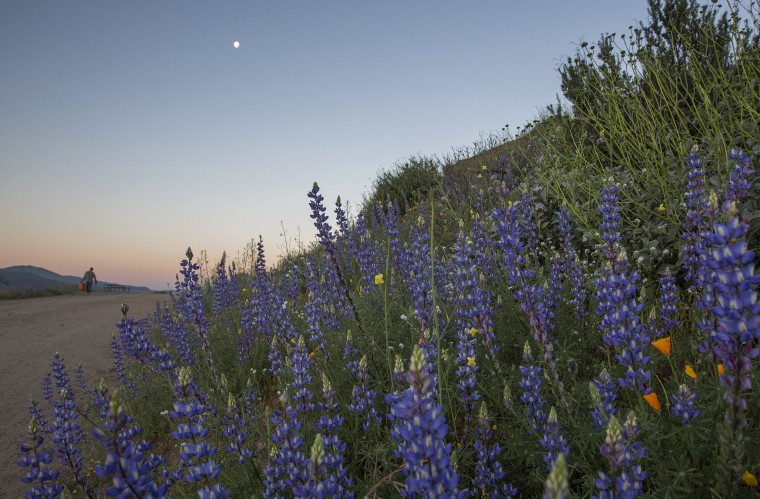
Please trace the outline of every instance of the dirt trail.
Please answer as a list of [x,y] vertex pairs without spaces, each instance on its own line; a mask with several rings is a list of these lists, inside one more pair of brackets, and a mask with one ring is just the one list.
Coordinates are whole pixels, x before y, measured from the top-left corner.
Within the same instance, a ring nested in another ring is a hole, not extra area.
[[20,498],[28,488],[19,480],[23,471],[15,464],[20,458],[19,444],[27,438],[29,395],[41,400],[41,383],[57,351],[63,358],[72,384],[77,388],[74,371],[81,364],[89,386],[94,388],[102,377],[113,387],[114,373],[110,344],[112,335],[116,330],[115,325],[121,317],[120,306],[125,301],[130,307],[129,316],[139,319],[154,313],[157,301],[167,301],[167,295],[147,293],[119,293],[111,294],[74,295],[20,300],[0,301],[0,434],[0,498]]

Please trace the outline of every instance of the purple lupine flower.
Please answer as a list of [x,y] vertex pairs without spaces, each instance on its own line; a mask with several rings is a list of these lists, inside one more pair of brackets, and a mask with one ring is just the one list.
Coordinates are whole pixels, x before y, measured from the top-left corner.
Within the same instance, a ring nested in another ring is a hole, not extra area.
[[581,328],[583,327],[583,321],[584,317],[587,312],[586,303],[586,294],[584,273],[581,262],[572,241],[572,229],[570,219],[571,215],[567,207],[563,205],[558,214],[558,229],[560,236],[560,245],[562,249],[563,269],[567,280],[570,282],[572,289],[570,301]]
[[354,378],[359,379],[359,367],[358,352],[353,343],[353,339],[351,331],[347,331],[343,356],[343,360],[346,361],[346,367]]
[[502,250],[502,262],[510,286],[513,290],[513,295],[522,310],[527,316],[532,336],[541,347],[550,378],[561,390],[562,384],[559,378],[553,358],[552,334],[553,330],[553,313],[547,307],[546,290],[536,282],[535,271],[526,268],[524,255],[525,245],[522,240],[524,230],[520,222],[521,218],[520,211],[526,209],[521,202],[512,204],[508,209],[496,209],[493,213],[494,219],[497,225],[498,243]]
[[72,389],[66,369],[64,360],[59,353],[54,353],[54,359],[51,363],[52,371],[55,382],[55,386],[58,392],[65,390],[69,393],[69,397],[74,401],[74,393]]
[[27,470],[20,480],[24,483],[29,484],[32,488],[25,494],[29,497],[38,498],[52,498],[57,497],[63,492],[64,487],[56,482],[59,472],[47,467],[53,460],[53,456],[41,448],[44,438],[39,432],[38,420],[33,416],[28,427],[29,443],[22,443],[20,449],[23,454],[21,461],[16,462],[18,466]]
[[311,448],[310,457],[307,466],[308,470],[302,482],[296,483],[293,489],[294,498],[298,499],[317,498],[319,499],[326,498],[338,497],[339,493],[338,484],[334,481],[334,477],[329,475],[327,466],[325,462],[325,454],[323,441],[321,435],[317,433],[313,444]]
[[127,373],[124,363],[124,359],[120,345],[116,335],[114,335],[111,342],[112,354],[114,359],[114,363],[116,378],[121,386],[127,389],[132,397],[136,397],[138,394],[136,385],[132,381]]
[[53,395],[53,390],[51,373],[49,371],[43,378],[42,382],[42,386],[43,400],[49,403],[52,403]]
[[250,347],[245,348],[247,353],[252,348],[254,331],[259,334],[268,346],[268,358],[270,365],[269,370],[274,377],[281,376],[284,364],[283,353],[283,346],[289,342],[296,342],[298,335],[287,313],[287,302],[282,296],[280,289],[275,286],[265,268],[263,244],[260,238],[255,275],[255,279],[252,285],[252,297],[245,309],[241,321],[241,328],[246,336],[246,345],[250,340]]
[[681,384],[677,393],[670,396],[671,406],[671,411],[673,415],[681,419],[681,423],[684,425],[688,425],[702,412],[695,407],[696,397],[685,384]]
[[324,197],[319,192],[318,182],[314,182],[311,190],[307,195],[310,200],[309,205],[312,211],[310,216],[314,221],[314,225],[318,233],[318,239],[321,245],[325,247],[328,251],[334,251],[334,246],[335,235],[332,231],[332,227],[326,221],[330,218],[325,214],[326,208],[323,203]]
[[319,185],[314,181],[312,189],[307,195],[310,199],[309,204],[312,212],[310,216],[313,220],[318,233],[318,238],[320,245],[324,248],[325,253],[331,264],[331,268],[327,272],[328,281],[333,280],[334,287],[339,287],[339,292],[335,294],[339,301],[338,304],[344,314],[351,319],[357,318],[352,299],[348,293],[348,286],[343,274],[335,242],[336,238],[331,226],[327,223],[328,217],[325,213],[326,209],[323,203],[324,198],[319,192]]
[[731,148],[729,155],[729,159],[736,162],[735,170],[731,174],[726,187],[727,191],[726,196],[726,200],[730,202],[732,201],[738,203],[746,198],[751,188],[751,183],[748,179],[755,173],[750,164],[750,158],[740,149]]
[[[221,470],[221,466],[212,459],[217,450],[205,439],[210,430],[204,426],[207,408],[199,399],[197,391],[194,387],[189,368],[181,366],[175,386],[177,401],[173,403],[173,409],[168,412],[170,418],[177,421],[177,430],[171,433],[172,437],[180,442],[179,468],[173,476],[180,478],[189,483],[198,483],[204,487],[197,492],[208,491]],[[228,491],[221,489],[221,497],[227,497]]]
[[44,433],[49,433],[48,428],[47,421],[45,417],[44,413],[38,401],[34,398],[30,398],[30,406],[28,407],[28,411],[32,418],[36,420],[36,429]]
[[555,252],[550,264],[550,270],[548,283],[548,288],[546,294],[546,305],[549,310],[556,310],[559,305],[565,278],[564,268],[566,267],[564,258],[560,254],[559,252]]
[[101,422],[106,429],[109,431],[113,429],[109,426],[108,415],[112,396],[109,391],[104,379],[101,378],[98,389],[92,391],[93,398],[93,404],[98,411]]
[[483,497],[487,496],[492,498],[503,497],[513,497],[517,495],[518,490],[505,480],[506,475],[501,464],[498,459],[502,449],[498,442],[493,442],[493,431],[485,402],[482,401],[478,417],[477,438],[473,445],[473,449],[476,453],[477,464],[475,468],[475,477],[473,481],[474,492]]
[[291,367],[293,375],[293,382],[290,384],[293,389],[293,393],[294,410],[297,417],[314,409],[313,396],[309,388],[312,380],[310,369],[312,362],[304,340],[303,336],[301,335],[291,353]]
[[622,243],[622,239],[619,227],[620,223],[619,189],[612,178],[609,178],[601,192],[599,212],[601,216],[600,232],[603,245],[603,255],[609,266],[609,272],[614,273],[620,271],[616,266],[617,258],[620,252],[620,247]]
[[599,312],[604,310],[600,326],[616,351],[615,357],[625,370],[624,377],[617,379],[621,387],[639,390],[643,394],[651,393],[651,388],[646,386],[652,374],[646,367],[651,358],[644,353],[650,342],[649,331],[640,320],[640,314],[643,307],[637,300],[636,283],[641,279],[637,271],[627,272],[627,256],[623,250],[617,258],[617,268],[621,271],[599,279],[605,283],[598,286],[599,292],[606,291],[605,295],[598,297],[604,300],[605,305],[598,308]]
[[660,303],[659,312],[661,328],[654,331],[656,333],[655,337],[670,336],[672,332],[683,323],[677,318],[679,313],[677,293],[677,289],[675,283],[675,277],[668,268],[665,275],[659,279],[660,291]]
[[383,214],[382,205],[378,204],[377,206],[380,212],[383,228],[390,247],[390,252],[393,263],[397,271],[401,275],[407,275],[405,252],[400,237],[399,221],[400,215],[400,210],[397,198],[392,201],[388,200],[386,207]]
[[455,246],[456,278],[456,288],[459,295],[457,302],[455,325],[457,329],[457,354],[456,358],[457,366],[456,373],[458,378],[457,387],[459,391],[459,398],[462,403],[465,420],[465,432],[469,434],[474,431],[473,420],[475,416],[475,408],[480,396],[476,387],[476,373],[479,368],[476,364],[476,353],[475,349],[479,323],[476,313],[486,305],[480,302],[488,299],[487,293],[482,293],[476,276],[476,269],[473,265],[472,251],[465,236],[464,230],[460,229]]
[[415,345],[407,377],[410,387],[403,392],[403,397],[393,405],[389,416],[395,423],[390,435],[398,442],[398,449],[393,453],[404,460],[403,472],[406,477],[406,487],[401,492],[404,497],[418,496],[441,497],[464,497],[465,492],[457,492],[459,477],[451,462],[451,444],[446,444],[444,440],[448,430],[442,407],[435,402],[435,392],[436,380],[428,371],[424,355],[419,346]]
[[83,368],[80,364],[75,371],[75,377],[78,386],[84,394],[91,394],[91,390],[87,386],[86,380],[85,380]]
[[194,355],[184,327],[180,321],[175,319],[174,315],[168,306],[160,312],[160,317],[159,321],[161,330],[161,336],[168,349],[173,349],[182,364],[188,366],[195,365],[196,360]]
[[598,378],[593,379],[589,384],[589,387],[593,405],[593,409],[590,413],[594,422],[595,429],[599,429],[607,426],[609,422],[609,418],[617,414],[617,410],[614,406],[614,402],[617,398],[616,393],[616,385],[605,368],[600,374]]
[[231,306],[239,306],[240,302],[240,286],[239,277],[236,266],[236,264],[233,260],[228,268],[228,295],[227,299]]
[[476,213],[472,221],[471,232],[471,236],[473,244],[473,255],[476,267],[486,276],[490,279],[496,278],[497,266],[497,260],[495,254],[495,246],[484,226],[480,213]]
[[634,497],[643,495],[643,482],[648,476],[647,472],[643,470],[641,463],[646,454],[646,448],[637,439],[640,431],[634,411],[630,411],[623,426],[622,434],[625,447],[625,459],[629,463],[621,476],[628,490],[633,490]]
[[296,418],[291,406],[287,405],[285,413],[275,409],[269,423],[273,429],[270,438],[273,444],[271,448],[268,465],[264,469],[264,480],[265,490],[263,494],[265,498],[283,497],[286,492],[290,490],[307,476],[307,459],[301,450],[303,443],[303,438],[299,435],[299,431],[303,424]]
[[524,236],[525,244],[528,253],[533,261],[538,261],[539,257],[539,248],[540,246],[537,227],[534,217],[535,209],[533,198],[526,194],[523,194],[519,202],[520,210],[518,213],[518,224],[522,227]]
[[377,274],[381,273],[385,266],[384,261],[385,257],[376,243],[367,225],[366,217],[364,213],[360,213],[357,218],[356,223],[356,231],[358,239],[357,250],[357,260],[362,292],[366,294],[371,292],[374,287],[373,279]]
[[326,375],[322,372],[323,402],[317,403],[321,418],[315,423],[315,428],[322,436],[324,456],[325,475],[329,481],[335,485],[334,497],[355,497],[349,489],[352,484],[352,479],[347,476],[347,471],[344,464],[344,456],[346,445],[340,438],[339,431],[344,423],[344,418],[340,415],[337,400],[331,384]]
[[755,275],[754,268],[755,252],[748,249],[746,238],[749,224],[734,216],[734,203],[728,202],[726,216],[729,220],[726,224],[716,223],[712,231],[706,235],[707,247],[713,248],[709,255],[704,255],[705,264],[714,274],[713,286],[716,299],[711,309],[713,321],[718,327],[711,331],[712,352],[724,366],[724,373],[718,378],[724,390],[724,399],[728,405],[725,415],[726,434],[727,466],[734,473],[741,468],[740,458],[743,441],[743,429],[747,424],[746,418],[747,402],[743,395],[751,389],[750,373],[753,359],[760,357],[760,348],[756,345],[760,336],[760,306],[757,300],[757,288],[760,283],[760,275]]
[[94,470],[97,476],[104,478],[112,477],[112,486],[106,489],[106,495],[113,497],[135,497],[154,498],[165,497],[169,484],[158,485],[155,480],[156,468],[166,460],[162,457],[146,453],[152,446],[147,440],[136,444],[132,440],[141,430],[138,426],[130,426],[132,419],[124,412],[120,398],[120,392],[116,391],[109,403],[109,409],[106,417],[107,425],[107,432],[97,428],[93,431],[93,436],[103,444],[106,449],[106,455],[104,464],[95,466]]
[[145,331],[146,327],[127,315],[129,308],[125,302],[122,306],[123,318],[116,324],[123,349],[127,356],[136,360],[156,373],[171,370],[175,368],[176,364],[167,353],[149,339],[149,335]]
[[420,342],[425,345],[426,360],[433,367],[437,359],[436,347],[430,337],[425,338],[426,331],[429,337],[432,325],[433,312],[433,292],[430,274],[431,265],[430,244],[430,235],[424,219],[421,215],[412,229],[409,242],[405,249],[406,264],[408,273],[404,274],[414,314],[420,324],[421,337]]
[[593,496],[601,499],[621,497],[635,497],[643,494],[642,483],[648,474],[641,468],[640,460],[644,457],[646,450],[634,438],[639,434],[635,416],[631,411],[623,427],[615,416],[611,416],[608,425],[604,444],[600,448],[601,454],[607,459],[609,466],[609,473],[600,472],[594,483],[599,490],[599,496]]
[[691,290],[696,291],[696,285],[694,281],[697,277],[699,272],[699,256],[703,243],[703,234],[708,228],[707,214],[708,210],[708,203],[704,186],[705,174],[696,146],[690,155],[685,158],[688,165],[687,178],[687,189],[684,196],[687,210],[686,216],[682,225],[683,229],[682,238],[683,242],[681,250],[683,265],[686,271],[685,280],[691,282]]
[[245,443],[248,432],[246,429],[248,422],[244,414],[239,410],[232,394],[228,394],[228,398],[227,411],[223,419],[222,424],[223,433],[227,437],[228,441],[227,451],[236,457],[237,461],[241,464],[243,464],[252,457],[254,451],[245,447]]
[[[53,410],[50,430],[52,434],[51,439],[54,445],[54,449],[59,461],[69,472],[75,481],[83,490],[88,497],[95,497],[94,489],[83,470],[83,460],[81,451],[77,444],[83,443],[85,439],[83,430],[77,422],[78,414],[77,406],[70,391],[63,387],[60,393],[60,399],[52,398]],[[59,365],[63,366],[63,361],[61,357]]]
[[528,416],[532,430],[536,434],[540,434],[543,430],[544,422],[547,416],[542,408],[544,404],[541,394],[543,371],[541,367],[534,364],[534,358],[528,342],[526,341],[523,351],[523,357],[524,365],[519,367],[521,375],[521,381],[517,384],[524,390],[519,400],[526,405]]
[[381,420],[374,406],[377,392],[370,388],[370,378],[368,370],[367,358],[365,354],[361,359],[358,366],[356,377],[360,384],[354,385],[351,396],[351,403],[348,407],[348,410],[357,414],[364,415],[364,420],[361,425],[364,431],[367,431],[372,425],[380,422]]
[[181,268],[180,272],[183,276],[183,280],[176,283],[175,288],[176,299],[175,306],[178,311],[185,329],[185,341],[189,338],[187,333],[190,329],[197,334],[201,348],[205,355],[206,362],[211,370],[215,374],[214,366],[207,335],[209,326],[205,310],[205,306],[201,287],[199,283],[199,265],[192,261],[193,255],[192,248],[188,248],[186,252],[187,259],[183,259],[180,263]]
[[215,317],[221,315],[225,309],[230,305],[227,303],[229,280],[228,282],[226,267],[226,252],[223,252],[222,258],[215,268],[215,278],[212,284],[212,313]]
[[347,213],[342,204],[340,196],[338,196],[335,205],[334,213],[337,226],[336,241],[336,249],[338,256],[338,260],[341,264],[341,268],[348,268],[352,264],[352,260],[356,258],[356,244],[351,231]]
[[569,278],[571,286],[571,297],[570,302],[572,306],[579,324],[579,328],[583,328],[585,324],[585,317],[588,312],[586,304],[587,291],[586,290],[586,274],[583,262],[576,256],[569,268]]
[[547,422],[544,426],[543,435],[539,442],[543,446],[546,451],[544,458],[547,471],[551,471],[552,465],[560,454],[565,455],[569,455],[569,447],[567,441],[562,437],[560,426],[557,415],[556,410],[552,407],[547,418]]
[[[328,355],[324,338],[324,330],[335,330],[340,329],[341,325],[335,313],[329,298],[324,291],[324,286],[320,279],[320,275],[317,270],[316,263],[312,258],[309,258],[306,265],[305,277],[307,296],[307,301],[304,308],[307,325],[307,331],[310,336],[310,341],[314,346],[315,350],[321,351],[324,355]],[[329,362],[329,356],[327,358]]]
[[[604,246],[605,268],[603,274],[596,282],[597,314],[602,318],[599,325],[605,345],[616,350],[616,358],[625,370],[624,377],[618,380],[623,388],[635,388],[645,394],[652,391],[646,385],[651,376],[651,372],[645,369],[650,358],[644,354],[644,350],[650,343],[648,329],[641,323],[640,316],[643,305],[638,302],[636,296],[636,284],[641,278],[637,271],[629,271],[626,253],[622,248],[619,230],[619,208],[617,200],[619,191],[611,178],[602,192],[602,205],[599,210],[602,216],[601,229]],[[612,250],[619,250],[618,254],[612,254]]]
[[349,237],[349,225],[348,218],[346,212],[343,208],[340,196],[337,196],[335,207],[336,222],[338,226],[339,231],[338,235],[344,237]]

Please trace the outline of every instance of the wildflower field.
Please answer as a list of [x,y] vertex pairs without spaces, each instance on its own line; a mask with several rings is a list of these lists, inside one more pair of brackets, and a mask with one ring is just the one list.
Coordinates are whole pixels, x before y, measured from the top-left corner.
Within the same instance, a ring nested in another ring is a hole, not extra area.
[[[756,497],[760,458],[760,423],[757,364],[760,348],[757,260],[758,180],[755,170],[760,101],[755,80],[736,89],[733,110],[747,108],[733,133],[708,135],[699,127],[659,137],[658,149],[614,151],[616,122],[597,114],[572,128],[565,113],[554,114],[520,138],[540,144],[522,153],[532,168],[508,178],[493,164],[476,165],[453,187],[447,175],[419,190],[403,184],[402,195],[370,196],[356,215],[350,217],[340,199],[328,208],[316,182],[306,196],[318,242],[269,266],[261,239],[251,263],[220,261],[201,279],[202,269],[190,248],[181,262],[171,304],[144,318],[133,318],[126,303],[112,343],[118,386],[87,386],[80,368],[74,372],[56,355],[38,398],[30,403],[29,439],[20,447],[19,470],[33,497],[366,497]],[[751,4],[748,23],[723,27],[738,36],[745,25],[751,75],[758,75],[757,7]],[[727,71],[747,62],[734,47]],[[660,7],[691,6],[696,3],[671,1]],[[575,119],[591,110],[575,105]],[[689,13],[700,20],[712,11]],[[728,121],[731,111],[715,110]],[[592,134],[597,124],[608,132]]]

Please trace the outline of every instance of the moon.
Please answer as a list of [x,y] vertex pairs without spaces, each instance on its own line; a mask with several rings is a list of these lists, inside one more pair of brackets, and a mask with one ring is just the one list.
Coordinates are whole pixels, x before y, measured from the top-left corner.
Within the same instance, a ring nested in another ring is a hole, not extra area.
[[235,48],[239,48],[240,44],[240,42],[238,41],[234,41],[233,43],[233,47]]

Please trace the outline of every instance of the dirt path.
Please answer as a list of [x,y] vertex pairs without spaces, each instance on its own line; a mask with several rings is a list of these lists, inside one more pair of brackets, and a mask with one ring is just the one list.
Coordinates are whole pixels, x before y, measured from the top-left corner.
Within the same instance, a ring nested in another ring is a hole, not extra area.
[[95,387],[102,377],[112,386],[114,377],[110,343],[112,335],[116,330],[115,325],[121,317],[120,306],[125,301],[130,307],[129,316],[139,319],[154,313],[157,301],[166,301],[167,295],[147,293],[76,295],[33,299],[0,301],[0,434],[0,498],[20,498],[28,488],[18,479],[23,475],[16,463],[20,458],[19,444],[27,438],[29,396],[41,399],[41,381],[50,368],[54,355],[57,351],[63,358],[72,383],[77,388],[74,372],[81,363],[90,387]]

